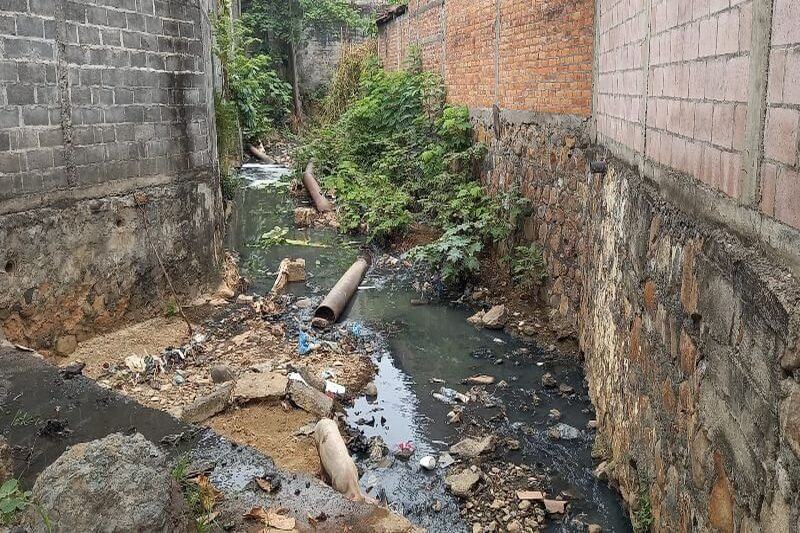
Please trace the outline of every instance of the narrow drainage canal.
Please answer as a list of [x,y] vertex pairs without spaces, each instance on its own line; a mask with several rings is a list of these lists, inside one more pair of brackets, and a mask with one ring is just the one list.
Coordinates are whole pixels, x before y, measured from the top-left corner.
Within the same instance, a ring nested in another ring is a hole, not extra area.
[[[452,407],[432,397],[444,385],[464,393],[470,387],[460,382],[471,375],[486,374],[507,382],[509,387],[488,386],[489,400],[465,410],[481,429],[472,434],[493,434],[501,439],[514,438],[522,444],[519,451],[506,452],[505,460],[517,464],[524,463],[549,477],[549,486],[529,486],[555,496],[562,491],[572,496],[568,518],[548,521],[545,531],[585,531],[585,524],[598,523],[604,531],[631,532],[630,523],[616,493],[594,478],[591,454],[594,432],[584,430],[594,414],[581,369],[572,362],[559,361],[559,356],[547,348],[524,343],[504,333],[478,329],[467,323],[470,308],[443,303],[412,307],[411,300],[417,296],[407,276],[372,269],[342,320],[374,327],[384,332],[385,348],[376,354],[378,399],[359,397],[347,411],[348,424],[364,432],[366,437],[380,436],[391,451],[411,440],[417,451],[409,462],[395,461],[382,469],[363,461],[362,488],[375,498],[382,488],[391,506],[431,532],[471,531],[471,524],[460,517],[456,500],[444,489],[444,470],[423,471],[418,460],[426,454],[437,456],[466,435],[467,428],[445,423]],[[241,192],[228,234],[229,246],[240,251],[242,273],[252,282],[251,290],[264,295],[271,288],[277,266],[283,257],[304,257],[309,276],[307,283],[290,284],[286,291],[297,296],[323,296],[356,257],[359,245],[329,229],[297,229],[294,224],[295,199],[287,192],[288,168],[250,163],[241,169],[248,186]],[[320,247],[279,245],[263,248],[253,245],[259,236],[277,226],[289,229],[288,238],[325,245]],[[562,422],[580,430],[578,438],[571,440],[552,440],[547,431],[555,422],[548,417],[551,409],[559,410]],[[576,393],[567,398],[541,386],[542,376],[547,372],[575,389]],[[437,499],[442,504],[439,513],[430,509]]]

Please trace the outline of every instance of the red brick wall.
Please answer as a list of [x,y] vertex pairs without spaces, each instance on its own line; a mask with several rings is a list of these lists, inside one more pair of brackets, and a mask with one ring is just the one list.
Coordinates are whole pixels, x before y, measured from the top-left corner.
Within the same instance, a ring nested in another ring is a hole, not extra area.
[[505,109],[590,116],[591,108],[592,57],[594,3],[589,0],[529,1],[507,0],[410,0],[406,13],[379,27],[381,56],[387,68],[395,69],[401,66],[411,44],[419,46],[425,69],[442,72],[447,86],[449,101],[486,109],[494,104]]

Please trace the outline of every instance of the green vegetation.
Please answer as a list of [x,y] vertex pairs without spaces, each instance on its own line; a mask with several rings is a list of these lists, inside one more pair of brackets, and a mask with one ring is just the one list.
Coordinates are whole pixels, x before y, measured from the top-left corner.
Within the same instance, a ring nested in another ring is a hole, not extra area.
[[648,490],[645,486],[640,489],[635,509],[633,512],[632,523],[635,533],[646,533],[650,531],[653,521],[651,506]]
[[30,503],[31,491],[22,491],[20,487],[17,479],[9,479],[0,486],[0,526],[7,526],[11,524],[19,512],[23,511]]
[[546,265],[541,248],[536,242],[528,245],[515,247],[510,257],[512,278],[522,288],[528,290],[535,288],[542,284],[547,276]]
[[346,69],[359,72],[359,87],[357,95],[336,120],[320,129],[295,156],[299,166],[313,158],[324,186],[335,191],[340,225],[343,231],[362,230],[373,240],[385,242],[401,236],[415,221],[442,230],[443,235],[436,242],[412,250],[410,256],[441,272],[447,282],[460,282],[479,268],[478,257],[487,244],[508,238],[526,205],[513,194],[490,196],[474,178],[474,170],[485,154],[485,146],[472,143],[469,117],[466,107],[446,105],[442,81],[438,76],[421,71],[419,57],[412,54],[403,72],[386,72],[373,56],[365,56],[358,67],[348,63]]
[[210,530],[210,525],[213,521],[212,514],[214,503],[214,498],[207,495],[209,484],[196,483],[188,479],[188,475],[190,463],[187,455],[183,454],[173,466],[170,472],[171,476],[179,486],[189,509],[194,519],[197,533],[202,533]]
[[303,111],[300,94],[297,64],[297,52],[307,41],[312,30],[331,31],[346,28],[370,32],[374,27],[372,20],[363,17],[351,4],[348,0],[253,0],[243,18],[248,27],[253,30],[255,35],[263,38],[265,42],[267,36],[284,50],[290,73],[295,116],[298,123],[302,120]]

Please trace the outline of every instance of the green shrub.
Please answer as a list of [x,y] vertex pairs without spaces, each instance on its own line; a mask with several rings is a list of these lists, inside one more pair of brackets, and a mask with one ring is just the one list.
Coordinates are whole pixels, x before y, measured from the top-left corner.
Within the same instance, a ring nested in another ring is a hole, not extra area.
[[11,524],[19,512],[23,511],[29,504],[31,492],[21,490],[17,479],[9,479],[0,486],[0,526],[6,526]]
[[546,263],[543,256],[541,247],[536,242],[528,245],[515,247],[511,255],[511,271],[514,281],[523,289],[532,289],[541,285],[547,277]]
[[[485,146],[472,143],[469,113],[465,107],[446,105],[442,80],[435,74],[423,72],[412,53],[405,71],[387,73],[373,56],[362,59],[357,95],[338,117],[314,133],[306,144],[296,154],[295,160],[300,168],[310,159],[314,160],[323,185],[336,193],[339,221],[343,231],[364,230],[371,239],[385,241],[401,236],[415,221],[442,230],[442,237],[437,241],[412,251],[411,256],[437,270],[449,281],[461,281],[479,268],[478,257],[487,243],[506,239],[514,228],[523,204],[512,195],[491,196],[475,178],[473,170],[486,154]],[[352,78],[353,65],[346,65],[347,75]]]

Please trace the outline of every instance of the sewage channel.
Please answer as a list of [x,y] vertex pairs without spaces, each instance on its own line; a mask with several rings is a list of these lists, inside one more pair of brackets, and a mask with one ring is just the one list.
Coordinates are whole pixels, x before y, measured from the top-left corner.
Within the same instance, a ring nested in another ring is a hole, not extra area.
[[[410,461],[396,461],[380,469],[362,459],[362,488],[375,498],[384,494],[391,507],[432,532],[471,531],[472,524],[460,517],[456,500],[444,487],[445,470],[424,471],[418,460],[428,454],[436,457],[465,436],[495,435],[499,440],[513,438],[521,444],[519,451],[505,451],[505,461],[526,464],[548,475],[549,487],[530,486],[554,496],[563,491],[572,497],[567,518],[547,521],[546,531],[585,531],[585,524],[597,523],[606,531],[631,532],[631,525],[616,493],[594,478],[591,450],[595,432],[585,429],[594,414],[581,369],[573,361],[565,362],[549,347],[526,344],[502,332],[474,328],[466,320],[472,311],[468,307],[445,302],[419,306],[411,303],[418,296],[408,276],[371,269],[341,321],[382,330],[383,349],[375,355],[377,399],[358,398],[347,410],[347,423],[368,437],[380,436],[391,451],[401,443],[411,442],[416,450]],[[255,293],[264,294],[271,288],[278,265],[285,256],[305,258],[308,282],[288,284],[286,291],[296,296],[322,297],[358,255],[358,242],[331,229],[296,229],[293,213],[298,201],[288,192],[289,169],[272,165],[248,164],[241,169],[247,185],[240,193],[228,233],[228,245],[240,251],[240,267]],[[467,407],[469,419],[479,423],[468,428],[447,424],[447,414],[453,407],[432,396],[444,386],[466,393],[465,377],[483,373],[507,382],[508,387],[486,386],[490,401]],[[253,246],[259,236],[275,227],[288,228],[287,238],[323,245],[318,247],[293,245]],[[547,431],[556,423],[548,417],[551,409],[560,410],[562,422],[580,430],[573,440],[553,440]],[[542,386],[542,376],[549,371],[558,382],[574,387],[576,394],[566,397]],[[432,508],[437,499],[442,508],[436,513]]]

